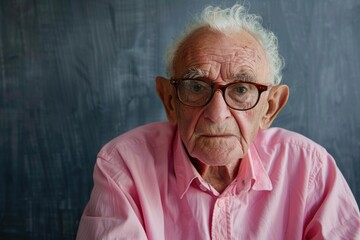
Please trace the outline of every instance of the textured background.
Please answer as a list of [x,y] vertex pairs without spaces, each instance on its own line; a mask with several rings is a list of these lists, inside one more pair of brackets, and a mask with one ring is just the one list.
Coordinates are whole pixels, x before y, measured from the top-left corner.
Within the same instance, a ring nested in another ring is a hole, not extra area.
[[[231,5],[233,1],[182,0],[0,0],[0,239],[74,239],[81,214],[92,188],[92,171],[97,151],[110,139],[136,126],[153,121],[164,120],[165,116],[154,89],[154,77],[166,74],[162,58],[166,46],[179,32],[187,21],[207,3],[220,3],[226,6]],[[333,0],[311,1],[280,0],[268,1],[248,1],[250,12],[262,14],[265,25],[278,35],[281,54],[285,57],[287,65],[284,71],[284,82],[290,86],[291,96],[287,106],[277,119],[274,125],[299,132],[323,145],[334,156],[356,197],[360,201],[360,79],[360,2],[356,0]]]

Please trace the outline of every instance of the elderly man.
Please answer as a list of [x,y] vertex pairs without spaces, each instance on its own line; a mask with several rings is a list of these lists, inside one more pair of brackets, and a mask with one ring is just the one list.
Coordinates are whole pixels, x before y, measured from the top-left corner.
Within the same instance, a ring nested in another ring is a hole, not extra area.
[[322,239],[360,239],[360,220],[358,206],[347,184],[332,158],[325,149],[301,135],[278,128],[268,128],[287,101],[289,91],[287,85],[280,85],[282,64],[274,34],[264,29],[259,22],[259,17],[247,13],[243,6],[236,5],[229,9],[207,7],[202,14],[174,44],[169,52],[169,79],[158,77],[156,81],[157,90],[166,110],[169,123],[155,123],[137,128],[111,141],[100,151],[94,170],[94,188],[81,220],[78,232],[78,239]]

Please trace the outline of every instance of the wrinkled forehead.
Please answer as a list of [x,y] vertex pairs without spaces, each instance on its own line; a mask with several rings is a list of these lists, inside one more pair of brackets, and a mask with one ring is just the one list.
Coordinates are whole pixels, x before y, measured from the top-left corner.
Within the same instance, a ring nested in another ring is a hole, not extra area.
[[247,75],[257,82],[266,82],[269,77],[269,68],[264,50],[258,42],[252,35],[245,31],[238,32],[225,35],[225,34],[206,28],[200,28],[192,33],[179,47],[174,58],[174,69],[175,77],[183,77],[190,74],[195,71],[215,81],[230,81],[240,75]]

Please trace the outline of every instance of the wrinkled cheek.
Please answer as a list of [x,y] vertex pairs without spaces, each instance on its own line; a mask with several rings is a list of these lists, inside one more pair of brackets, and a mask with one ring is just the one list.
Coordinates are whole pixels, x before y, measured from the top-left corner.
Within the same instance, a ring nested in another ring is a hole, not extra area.
[[242,137],[243,145],[250,145],[252,141],[256,135],[259,128],[260,118],[261,116],[255,109],[251,109],[251,110],[240,113],[243,115],[235,117],[240,130],[240,133]]
[[185,110],[179,107],[177,113],[177,124],[180,131],[181,138],[187,147],[188,148],[193,148],[196,140],[194,134],[198,117],[196,113],[192,113]]

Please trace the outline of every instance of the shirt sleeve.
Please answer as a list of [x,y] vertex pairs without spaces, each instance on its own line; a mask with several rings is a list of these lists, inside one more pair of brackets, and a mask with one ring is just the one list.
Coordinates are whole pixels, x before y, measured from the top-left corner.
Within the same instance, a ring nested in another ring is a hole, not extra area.
[[85,208],[81,218],[77,234],[77,240],[104,239],[147,239],[145,231],[143,226],[143,222],[136,198],[136,192],[130,177],[125,168],[123,169],[102,158],[98,158],[94,168],[94,172],[93,177],[94,181],[94,185],[89,202]]
[[360,218],[358,206],[352,193],[346,181],[337,166],[333,158],[324,150],[324,152],[314,156],[318,164],[315,164],[315,168],[310,179],[309,188],[309,193],[306,206],[308,206],[307,212],[308,212],[307,220],[304,239],[344,239],[348,240],[355,239],[360,239]]

